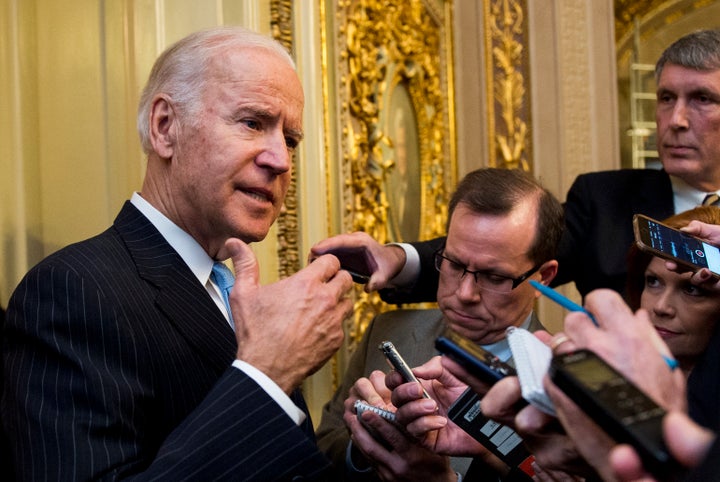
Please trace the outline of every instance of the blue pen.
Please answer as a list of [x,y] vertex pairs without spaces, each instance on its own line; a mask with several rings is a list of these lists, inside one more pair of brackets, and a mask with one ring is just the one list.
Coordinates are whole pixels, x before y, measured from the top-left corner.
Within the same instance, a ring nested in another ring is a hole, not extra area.
[[[576,311],[585,313],[597,327],[599,325],[592,314],[582,307],[553,289],[534,280],[529,280],[529,283],[542,294],[546,296],[563,307],[570,311]],[[679,363],[675,359],[662,355],[663,358],[671,370],[677,369]]]
[[599,326],[592,314],[582,307],[553,289],[534,280],[529,280],[529,283],[542,294],[546,296],[563,307],[570,311],[583,312],[591,319],[595,326]]

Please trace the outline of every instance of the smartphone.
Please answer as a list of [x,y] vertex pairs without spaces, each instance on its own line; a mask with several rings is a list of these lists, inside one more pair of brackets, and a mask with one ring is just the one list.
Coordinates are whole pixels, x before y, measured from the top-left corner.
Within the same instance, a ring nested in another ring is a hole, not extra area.
[[[392,342],[388,341],[382,341],[378,347],[383,353],[392,368],[399,372],[406,382],[418,382],[418,379],[415,377],[410,368],[396,349]],[[423,398],[431,398],[423,387]]]
[[591,418],[604,430],[619,443],[627,443],[633,446],[641,458],[646,469],[661,480],[678,473],[680,467],[667,450],[663,441],[662,430],[662,420],[666,412],[632,383],[593,352],[588,350],[578,351],[556,356],[552,359],[549,370],[550,379]]
[[372,274],[377,268],[377,264],[368,250],[363,247],[343,247],[329,250],[323,254],[331,254],[337,257],[341,265],[341,269],[348,271],[356,283],[365,284],[368,282]]
[[499,358],[467,338],[447,328],[444,333],[436,339],[435,344],[436,349],[441,353],[445,354],[468,370],[473,375],[485,383],[491,385],[506,376],[516,375],[515,369],[507,363],[502,362]]
[[639,249],[646,251],[656,256],[673,261],[694,271],[707,267],[715,277],[720,278],[720,249],[704,242],[696,237],[687,234],[677,229],[672,228],[646,216],[637,213],[633,218],[633,226],[636,243]]

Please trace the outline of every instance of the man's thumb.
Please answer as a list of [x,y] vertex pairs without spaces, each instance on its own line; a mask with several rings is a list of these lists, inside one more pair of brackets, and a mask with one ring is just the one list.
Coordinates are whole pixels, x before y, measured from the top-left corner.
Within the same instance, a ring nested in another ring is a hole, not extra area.
[[259,270],[256,256],[247,244],[236,238],[226,240],[225,247],[232,261],[236,278],[236,284],[241,283],[244,285],[249,285],[256,286],[259,282]]

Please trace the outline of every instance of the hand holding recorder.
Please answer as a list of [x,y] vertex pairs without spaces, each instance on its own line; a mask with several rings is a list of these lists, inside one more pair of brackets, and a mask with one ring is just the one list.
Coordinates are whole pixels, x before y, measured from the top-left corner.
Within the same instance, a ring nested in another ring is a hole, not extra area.
[[352,434],[352,447],[350,454],[354,468],[362,469],[372,467],[382,480],[454,480],[455,474],[447,457],[434,453],[423,446],[394,421],[394,407],[389,400],[389,391],[385,384],[385,374],[379,371],[374,371],[369,378],[360,378],[350,390],[350,396],[345,403],[346,410],[344,419]]
[[[604,389],[611,383],[627,389],[638,402],[629,405],[636,413],[636,421],[643,417],[651,424],[657,423],[657,408],[668,410],[685,408],[685,387],[683,375],[679,370],[670,370],[660,354],[668,351],[647,317],[647,313],[641,310],[634,315],[618,294],[607,290],[597,290],[586,296],[585,305],[595,316],[598,326],[589,323],[584,315],[572,312],[566,316],[564,327],[567,341],[556,347],[555,376],[545,379],[545,389],[553,402],[562,425],[583,456],[603,478],[614,478],[615,474],[610,464],[610,453],[618,443],[627,440],[624,435],[608,429],[613,423],[606,419],[599,425],[593,421],[599,410],[594,405],[604,397],[603,393],[616,393],[615,389]],[[646,447],[639,450],[652,453],[659,444],[656,432],[641,425],[637,429],[630,427],[635,419],[625,418],[621,411],[613,409],[612,397],[604,401],[611,404],[603,410],[628,430],[651,434],[636,437]],[[582,363],[582,359],[560,358],[582,352],[585,347],[603,358],[599,362],[591,354],[586,375],[579,374],[573,375],[571,365],[575,362]],[[645,453],[647,468],[663,466],[665,459],[660,455],[658,466]],[[582,399],[578,393],[584,385],[591,394]],[[552,382],[564,378],[562,389]],[[603,380],[601,374],[610,375]]]

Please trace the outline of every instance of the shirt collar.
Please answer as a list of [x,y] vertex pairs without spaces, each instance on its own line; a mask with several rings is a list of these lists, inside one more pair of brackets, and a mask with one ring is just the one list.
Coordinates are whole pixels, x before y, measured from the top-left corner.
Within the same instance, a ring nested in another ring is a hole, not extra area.
[[213,261],[196,240],[189,234],[180,228],[143,198],[140,194],[136,192],[132,196],[130,201],[154,226],[171,246],[180,256],[203,286],[207,284],[213,265]]
[[[484,349],[490,352],[501,360],[505,362],[511,358],[512,354],[507,337],[497,342],[490,344],[485,345],[481,345]],[[532,316],[532,311],[525,320],[519,327],[527,330],[531,324]]]
[[705,197],[709,193],[695,189],[679,178],[674,176],[670,176],[672,186],[674,202],[675,213],[678,213],[689,210],[701,205]]

